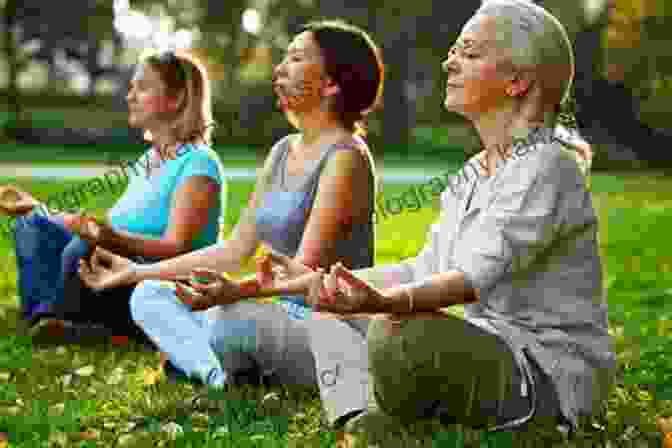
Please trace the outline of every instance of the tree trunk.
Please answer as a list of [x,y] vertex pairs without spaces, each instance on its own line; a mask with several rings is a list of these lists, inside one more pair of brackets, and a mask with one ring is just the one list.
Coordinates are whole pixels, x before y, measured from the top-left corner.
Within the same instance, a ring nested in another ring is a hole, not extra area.
[[384,17],[378,16],[376,20],[377,34],[383,38],[382,44],[385,67],[385,84],[381,114],[381,133],[380,140],[382,150],[399,154],[408,155],[411,132],[411,103],[407,95],[407,83],[410,78],[411,47],[413,43],[416,18],[412,16],[404,16],[399,8]]
[[16,21],[18,9],[18,0],[7,0],[4,10],[4,34],[3,38],[5,58],[9,68],[9,80],[7,92],[9,107],[12,117],[9,123],[16,123],[21,121],[22,115],[20,96],[20,92],[18,86],[18,78],[20,67],[13,31]]
[[406,94],[406,84],[409,78],[408,68],[409,62],[409,47],[403,31],[397,37],[388,42],[383,51],[385,56],[386,74],[385,85],[383,97],[383,107],[381,111],[382,124],[381,128],[382,134],[380,139],[385,150],[400,154],[407,155],[410,138],[410,103]]

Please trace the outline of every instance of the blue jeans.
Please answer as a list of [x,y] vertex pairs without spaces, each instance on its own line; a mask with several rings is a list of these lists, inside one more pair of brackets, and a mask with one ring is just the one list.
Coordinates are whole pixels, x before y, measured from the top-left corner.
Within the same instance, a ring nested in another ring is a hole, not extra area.
[[15,230],[15,238],[21,315],[32,325],[42,317],[53,317],[87,325],[92,324],[104,327],[117,335],[126,335],[144,342],[144,334],[132,321],[129,308],[129,300],[135,285],[114,288],[100,292],[95,292],[87,287],[78,276],[79,260],[90,252],[89,244],[65,228],[59,216],[46,216],[32,212],[26,216],[18,218]]
[[54,306],[64,301],[64,286],[67,279],[77,273],[79,260],[89,252],[89,244],[66,229],[58,216],[46,216],[35,211],[17,218],[14,234],[18,276],[18,289],[21,314],[24,319],[32,319],[36,314],[46,312]]

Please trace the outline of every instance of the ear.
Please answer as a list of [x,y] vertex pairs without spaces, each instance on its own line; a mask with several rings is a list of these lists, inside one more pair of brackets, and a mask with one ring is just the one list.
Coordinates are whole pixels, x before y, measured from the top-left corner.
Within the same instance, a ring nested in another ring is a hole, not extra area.
[[327,83],[325,87],[323,88],[323,92],[324,96],[334,96],[340,93],[340,86],[332,79],[328,77],[326,79]]
[[185,98],[185,92],[181,91],[178,95],[174,97],[166,96],[164,104],[164,110],[168,112],[174,112],[180,109],[180,108],[184,102]]
[[531,88],[534,83],[534,80],[530,73],[525,71],[517,71],[513,76],[508,87],[506,91],[509,96],[513,97],[517,97],[524,96]]

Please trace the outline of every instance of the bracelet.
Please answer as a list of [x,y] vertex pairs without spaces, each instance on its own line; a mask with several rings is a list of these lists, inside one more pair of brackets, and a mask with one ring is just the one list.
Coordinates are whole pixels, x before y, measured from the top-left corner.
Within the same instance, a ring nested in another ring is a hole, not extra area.
[[411,287],[407,286],[404,289],[409,300],[409,311],[407,312],[412,313],[413,311],[414,305],[414,301]]
[[149,274],[150,276],[153,272],[154,268],[153,269],[154,264],[146,264],[135,261],[131,261],[129,265],[129,269],[134,277],[134,282],[139,282],[145,280],[145,275]]

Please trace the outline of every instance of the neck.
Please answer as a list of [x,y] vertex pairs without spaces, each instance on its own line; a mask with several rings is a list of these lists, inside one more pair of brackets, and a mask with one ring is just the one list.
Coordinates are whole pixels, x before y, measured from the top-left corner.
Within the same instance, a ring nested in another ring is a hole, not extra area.
[[156,129],[150,129],[152,136],[152,142],[155,148],[164,159],[171,158],[175,151],[178,144],[177,140],[173,134],[172,130],[167,127],[161,127]]
[[501,109],[482,114],[473,120],[474,125],[486,150],[489,157],[497,157],[502,158],[502,155],[506,153],[514,141],[527,137],[532,129],[543,127],[553,127],[553,116],[547,113],[541,115],[533,116],[519,113],[520,111],[509,109]]
[[339,121],[334,119],[331,115],[321,110],[312,113],[297,115],[295,117],[295,123],[301,134],[302,143],[308,146],[318,142],[322,138],[326,135],[330,135],[341,132],[347,132]]

